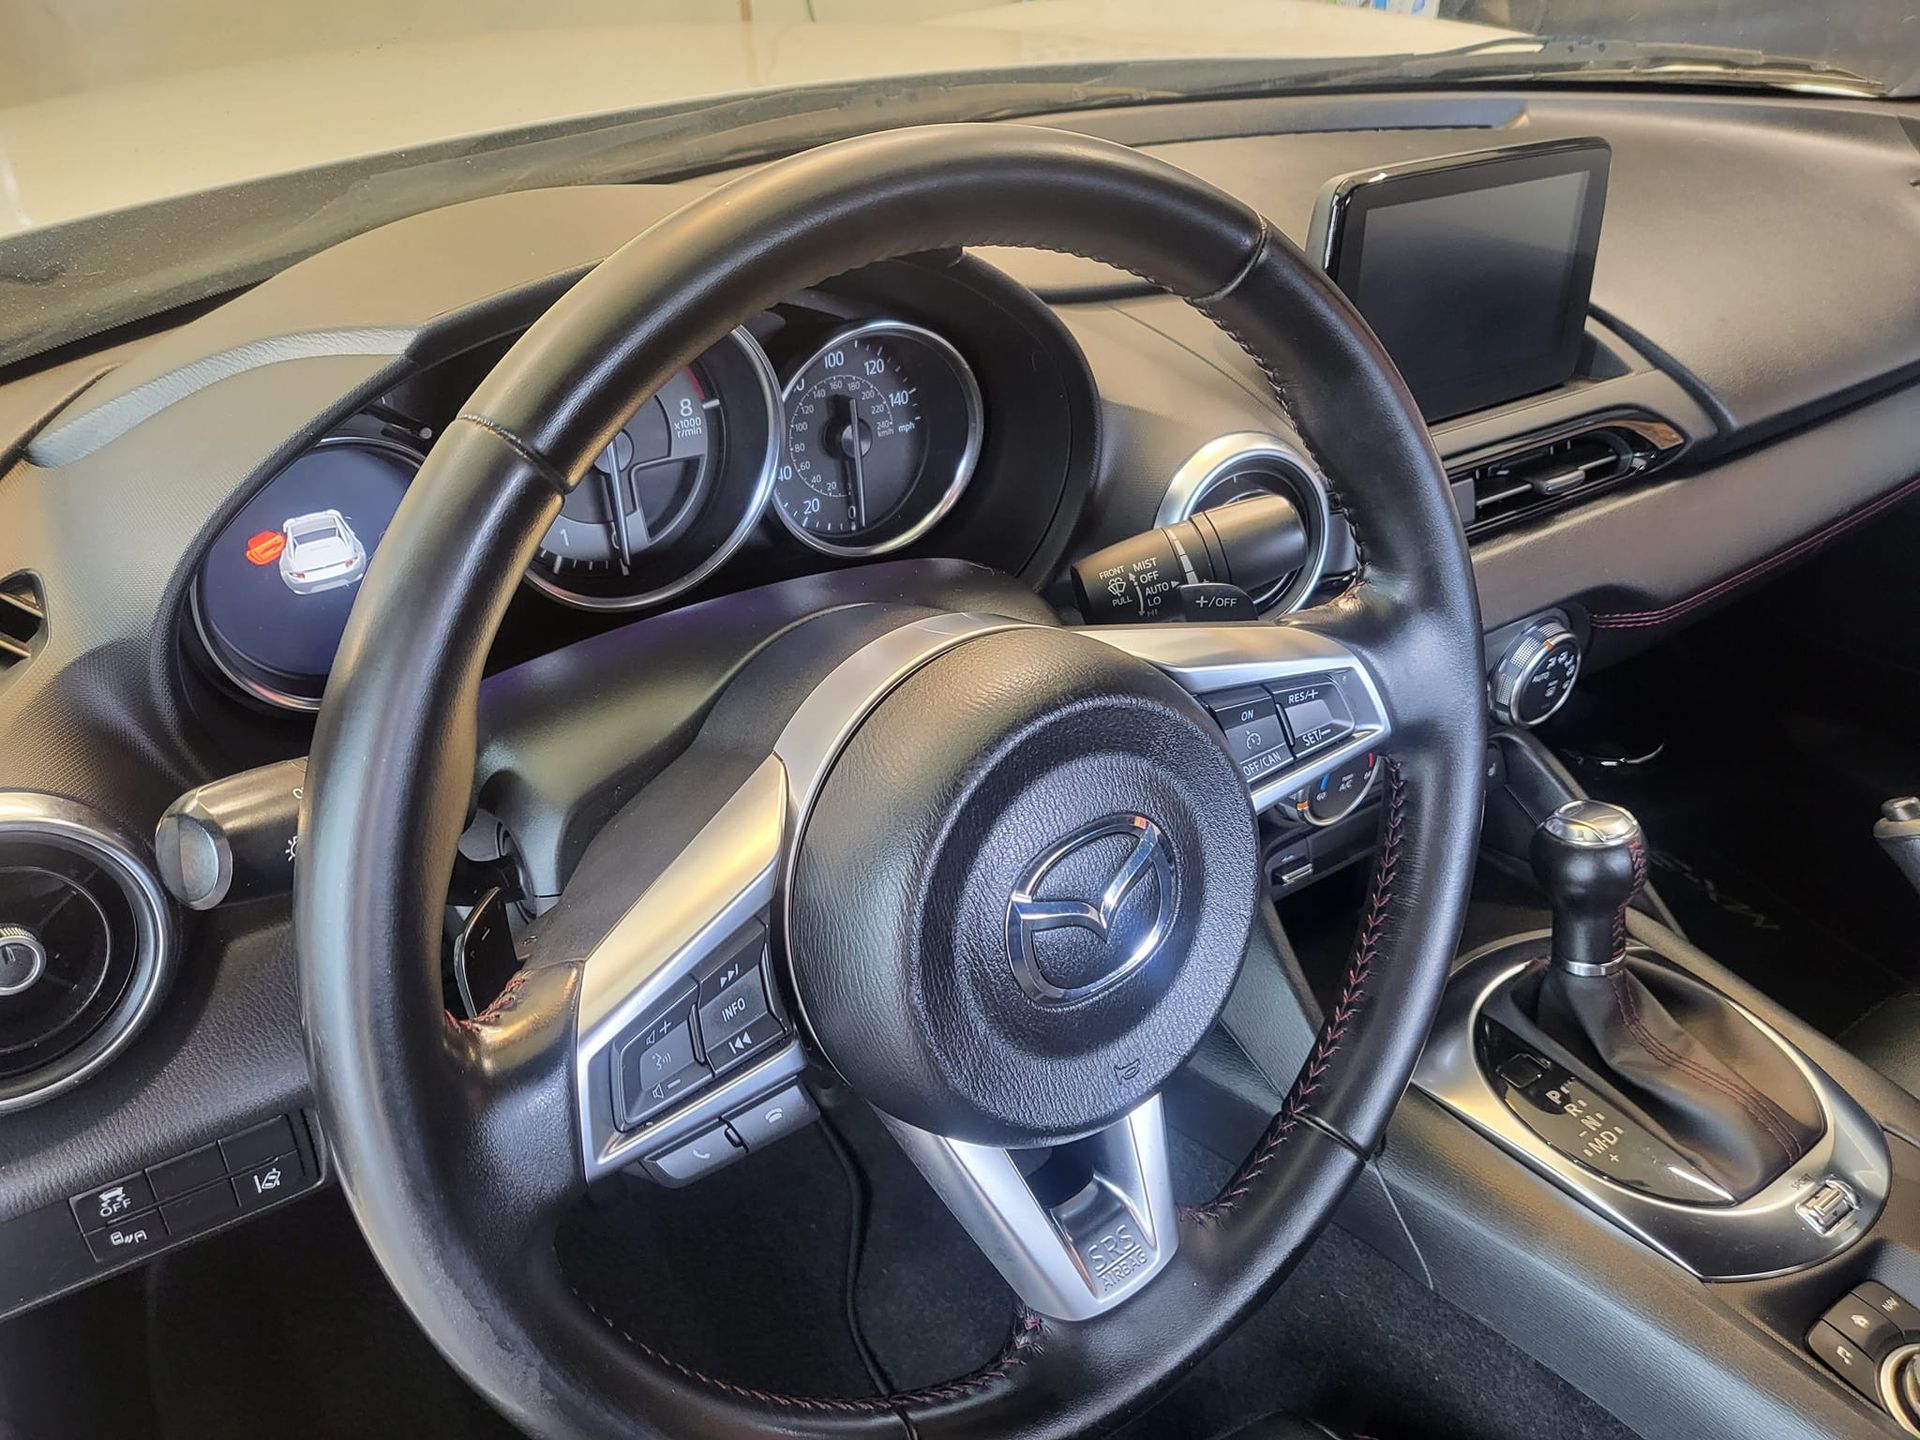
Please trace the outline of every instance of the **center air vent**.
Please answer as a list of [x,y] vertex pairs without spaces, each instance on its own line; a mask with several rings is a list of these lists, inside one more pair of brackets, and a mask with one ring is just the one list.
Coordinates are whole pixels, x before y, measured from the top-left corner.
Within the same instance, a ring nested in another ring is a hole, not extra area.
[[1471,486],[1472,510],[1465,531],[1475,537],[1564,507],[1630,479],[1647,475],[1671,458],[1683,442],[1679,433],[1665,423],[1636,419],[1597,422],[1575,430],[1542,437],[1470,461],[1449,471],[1449,479],[1456,487]]
[[45,625],[44,607],[38,586],[30,575],[21,571],[0,582],[0,673],[29,658],[38,647]]
[[78,1084],[121,1050],[150,1015],[165,984],[170,963],[170,911],[135,843],[104,818],[71,801],[32,792],[0,792],[0,1113],[36,1104]]

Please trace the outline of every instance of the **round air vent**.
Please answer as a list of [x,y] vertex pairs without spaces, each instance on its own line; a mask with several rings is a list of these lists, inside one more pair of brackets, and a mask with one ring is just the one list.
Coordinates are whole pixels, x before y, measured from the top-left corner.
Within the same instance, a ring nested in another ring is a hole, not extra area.
[[0,1113],[39,1103],[80,1083],[125,1046],[152,1012],[168,977],[172,954],[171,911],[136,842],[108,819],[73,801],[33,792],[0,792]]
[[1333,522],[1327,486],[1315,466],[1298,448],[1274,436],[1256,432],[1224,435],[1202,447],[1178,469],[1162,502],[1155,523],[1160,526],[1181,522],[1199,510],[1212,509],[1260,494],[1277,494],[1293,502],[1307,528],[1307,560],[1301,569],[1253,597],[1263,611],[1285,613],[1305,603],[1323,576]]

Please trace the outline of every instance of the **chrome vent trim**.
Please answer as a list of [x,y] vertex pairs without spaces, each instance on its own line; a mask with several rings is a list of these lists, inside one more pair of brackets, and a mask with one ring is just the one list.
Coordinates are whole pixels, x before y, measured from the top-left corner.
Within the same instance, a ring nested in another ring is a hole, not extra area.
[[[63,797],[31,791],[0,791],[0,871],[6,871],[10,854],[18,856],[30,847],[48,847],[76,858],[117,893],[133,936],[126,983],[108,1010],[40,1064],[0,1081],[0,1115],[40,1104],[81,1084],[119,1054],[151,1019],[171,977],[176,953],[173,909],[154,872],[144,844],[112,820],[88,806]],[[0,891],[0,924],[9,924],[4,895]],[[57,953],[48,953],[48,967],[61,963]],[[38,863],[29,857],[21,862],[31,869]]]
[[1334,523],[1328,483],[1312,460],[1296,446],[1276,436],[1260,432],[1238,432],[1217,437],[1192,454],[1174,474],[1155,517],[1158,528],[1186,520],[1234,481],[1252,476],[1280,481],[1281,488],[1261,486],[1292,500],[1300,510],[1308,528],[1308,559],[1298,573],[1254,597],[1264,613],[1286,613],[1306,603],[1324,575]]

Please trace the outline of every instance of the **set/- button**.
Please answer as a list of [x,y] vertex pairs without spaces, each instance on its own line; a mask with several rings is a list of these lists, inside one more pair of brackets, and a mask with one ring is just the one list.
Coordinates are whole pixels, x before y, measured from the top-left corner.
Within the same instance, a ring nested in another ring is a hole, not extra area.
[[1273,694],[1290,737],[1295,755],[1302,760],[1326,749],[1353,732],[1355,726],[1351,708],[1333,680],[1325,676],[1316,676],[1282,687],[1274,687]]
[[622,1045],[614,1065],[619,1087],[618,1110],[624,1128],[633,1128],[660,1110],[704,1084],[712,1075],[696,1054],[692,1028],[693,991],[689,990],[674,1001],[657,1020]]

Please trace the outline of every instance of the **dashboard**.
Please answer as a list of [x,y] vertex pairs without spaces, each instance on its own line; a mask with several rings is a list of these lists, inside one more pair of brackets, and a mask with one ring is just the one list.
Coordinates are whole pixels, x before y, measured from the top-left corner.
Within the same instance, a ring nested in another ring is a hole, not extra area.
[[[71,796],[113,840],[70,877],[129,933],[145,923],[160,976],[113,1056],[74,1085],[10,1115],[0,1223],[50,1212],[86,1186],[301,1111],[308,1098],[284,898],[184,915],[139,881],[154,825],[184,792],[256,766],[299,763],[353,599],[396,511],[433,478],[423,457],[494,363],[581,274],[723,174],[678,182],[520,191],[412,216],[310,257],[221,304],[3,378],[0,403],[0,791]],[[1256,596],[1268,615],[1338,592],[1360,561],[1338,494],[1284,406],[1288,377],[1267,377],[1202,315],[1124,275],[1066,255],[986,250],[916,256],[848,272],[760,313],[630,408],[540,546],[496,637],[481,692],[479,812],[515,832],[534,908],[558,893],[585,842],[649,771],[636,760],[610,790],[547,831],[520,811],[529,736],[545,725],[547,793],[585,782],[567,768],[575,734],[533,717],[531,699],[567,685],[633,697],[622,744],[670,752],[690,737],[650,733],[641,680],[705,688],[746,658],[712,653],[712,617],[746,615],[764,634],[813,609],[905,594],[908,570],[966,597],[993,573],[1049,612],[1075,614],[1072,562],[1201,509],[1273,493],[1324,519],[1310,563]],[[1802,97],[1493,91],[1218,101],[1051,117],[1053,122],[1143,147],[1241,196],[1302,243],[1330,178],[1514,143],[1605,138],[1614,160],[1587,312],[1565,380],[1431,425],[1473,553],[1494,697],[1515,724],[1540,715],[1581,670],[1618,659],[1916,490],[1920,460],[1920,116],[1913,107]],[[1366,853],[1370,836],[1338,822],[1369,796],[1371,761],[1294,798],[1295,825],[1269,834],[1269,875],[1281,891]],[[0,1296],[0,1312],[66,1284],[43,1274]]]

